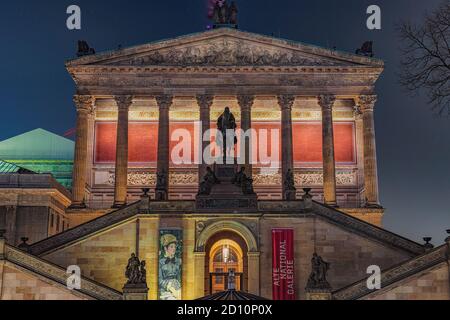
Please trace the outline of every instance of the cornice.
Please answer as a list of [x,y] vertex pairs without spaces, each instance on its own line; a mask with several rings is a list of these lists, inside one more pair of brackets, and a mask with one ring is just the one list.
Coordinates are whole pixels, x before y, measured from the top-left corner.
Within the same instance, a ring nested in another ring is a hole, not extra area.
[[142,74],[192,73],[196,74],[201,73],[269,73],[277,74],[281,73],[296,74],[331,74],[335,73],[340,74],[371,74],[380,75],[385,69],[381,67],[353,66],[175,66],[126,66],[82,65],[80,66],[69,66],[67,69],[73,77],[79,74],[97,74],[97,75],[114,73],[121,74],[129,74],[133,75],[137,73]]
[[185,35],[170,39],[156,41],[151,43],[106,52],[67,61],[66,66],[82,65],[105,62],[114,60],[156,50],[183,45],[188,45],[199,41],[230,37],[234,39],[251,41],[257,44],[269,45],[275,47],[294,50],[309,54],[315,55],[351,63],[382,67],[385,63],[381,60],[330,49],[294,41],[277,38],[259,34],[228,28],[221,28],[213,30]]

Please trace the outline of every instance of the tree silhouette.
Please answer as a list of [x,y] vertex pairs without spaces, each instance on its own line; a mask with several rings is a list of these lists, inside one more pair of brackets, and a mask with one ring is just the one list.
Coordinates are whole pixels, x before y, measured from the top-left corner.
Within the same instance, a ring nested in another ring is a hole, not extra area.
[[426,15],[423,24],[419,25],[408,22],[403,22],[398,26],[399,34],[403,44],[401,49],[403,57],[401,63],[400,83],[408,90],[416,93],[420,90],[424,90],[429,97],[432,110],[441,116],[450,116],[450,1],[446,0],[433,12]]

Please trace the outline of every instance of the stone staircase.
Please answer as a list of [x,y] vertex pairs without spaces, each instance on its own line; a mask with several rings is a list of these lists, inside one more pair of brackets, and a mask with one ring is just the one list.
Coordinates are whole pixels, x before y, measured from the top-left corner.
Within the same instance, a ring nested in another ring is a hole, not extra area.
[[[30,272],[55,282],[57,284],[65,286],[67,285],[67,279],[68,275],[65,269],[15,248],[5,244],[4,250],[3,259]],[[122,300],[123,298],[122,293],[84,277],[81,277],[81,289],[76,291],[84,295],[97,300]]]

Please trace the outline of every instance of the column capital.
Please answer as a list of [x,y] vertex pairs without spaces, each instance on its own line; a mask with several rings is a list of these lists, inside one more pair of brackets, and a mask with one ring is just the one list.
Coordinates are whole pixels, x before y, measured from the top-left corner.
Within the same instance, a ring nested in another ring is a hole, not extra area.
[[74,95],[73,98],[74,103],[78,112],[85,112],[91,114],[94,112],[94,107],[95,99],[93,96],[89,95]]
[[119,110],[123,110],[125,111],[129,110],[129,109],[133,102],[133,96],[129,95],[116,95],[114,97],[116,104],[119,109]]
[[173,103],[173,96],[171,95],[159,95],[155,97],[155,98],[159,108],[162,109],[169,109],[170,107]]
[[278,103],[280,106],[282,110],[287,109],[291,110],[295,101],[295,96],[293,95],[280,95],[276,98],[278,99]]
[[353,111],[353,115],[354,113],[355,120],[361,120],[362,118],[362,114],[361,107],[357,105],[355,105]]
[[336,100],[336,99],[335,95],[327,94],[325,95],[319,95],[318,98],[318,103],[321,108],[327,110],[332,110],[333,107]]
[[205,109],[209,110],[212,106],[214,101],[214,96],[205,94],[206,95],[197,95],[196,97],[197,103],[200,108],[201,109]]
[[357,102],[362,112],[369,111],[373,111],[376,103],[377,101],[377,95],[362,95],[357,98]]
[[238,95],[237,98],[238,103],[242,110],[249,109],[253,106],[255,98],[253,95]]

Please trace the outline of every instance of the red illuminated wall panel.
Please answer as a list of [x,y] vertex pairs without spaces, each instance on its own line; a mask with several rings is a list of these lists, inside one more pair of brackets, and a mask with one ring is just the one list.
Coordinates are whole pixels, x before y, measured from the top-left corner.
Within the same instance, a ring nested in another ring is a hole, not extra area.
[[[157,161],[158,129],[158,122],[130,122],[129,127],[129,159],[130,163],[151,163]],[[294,159],[295,163],[322,163],[322,127],[320,122],[293,122]],[[96,122],[95,145],[95,163],[114,163],[116,150],[116,123],[112,122]],[[334,124],[335,144],[335,149],[336,161],[340,163],[352,163],[356,162],[355,155],[355,139],[354,124],[349,122],[338,122]],[[258,132],[263,129],[267,129],[269,138],[267,142],[262,144],[267,148],[270,156],[271,144],[271,130],[276,129],[280,130],[280,137],[277,147],[281,148],[281,127],[279,123],[271,122],[253,122],[253,128]],[[194,132],[194,122],[172,122],[170,126],[170,136],[176,129],[186,129],[193,138],[195,137]],[[193,161],[196,150],[194,140],[191,140],[191,158]],[[170,152],[171,152],[178,142],[170,142]],[[281,161],[281,152],[279,152],[280,158]],[[215,124],[210,125],[214,128]]]
[[[313,163],[322,163],[322,126],[320,122],[295,122],[293,125],[294,162]],[[334,123],[335,151],[336,162],[341,163],[355,163],[355,136],[353,123],[338,123]]]

